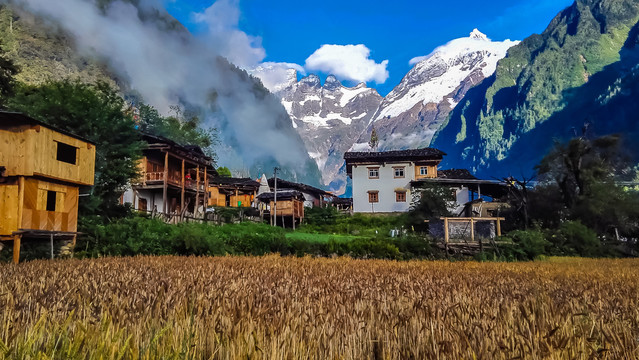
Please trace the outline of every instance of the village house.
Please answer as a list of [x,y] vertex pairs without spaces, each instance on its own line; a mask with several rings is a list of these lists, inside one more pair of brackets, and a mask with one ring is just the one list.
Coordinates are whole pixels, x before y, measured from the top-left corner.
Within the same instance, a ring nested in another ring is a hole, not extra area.
[[422,148],[418,149],[380,152],[348,152],[344,155],[348,176],[352,178],[353,198],[353,212],[358,213],[388,213],[407,212],[422,187],[429,184],[436,184],[445,186],[451,189],[455,198],[455,202],[449,210],[456,215],[461,215],[469,203],[476,199],[480,200],[488,196],[492,198],[499,198],[506,195],[504,186],[494,181],[477,179],[468,170],[462,169],[439,170],[439,165],[446,154],[435,148]]
[[344,156],[346,163],[347,175],[352,178],[353,200],[353,213],[386,213],[407,212],[410,208],[412,197],[412,190],[411,181],[427,178],[436,178],[439,164],[442,160],[445,153],[439,150],[431,148],[381,152],[347,152]]
[[51,243],[51,256],[54,256],[54,241],[65,244],[61,250],[68,251],[75,243],[77,232],[77,224],[80,187],[94,185],[95,161],[96,147],[92,142],[34,119],[18,113],[0,112],[0,251],[5,241],[13,241],[13,261],[19,263],[21,242],[34,239],[48,239]]
[[250,178],[218,177],[209,180],[208,193],[208,207],[254,207],[255,198],[260,187],[260,183]]
[[184,146],[165,138],[148,134],[143,134],[143,139],[147,144],[143,152],[143,156],[139,163],[139,178],[132,180],[130,188],[125,191],[121,199],[121,204],[130,203],[135,210],[161,215],[169,222],[179,222],[188,219],[204,219],[205,210],[209,203],[209,180],[217,175],[212,159],[206,155],[199,146]]
[[[332,194],[321,189],[305,184],[292,182],[277,178],[277,188],[281,190],[296,190],[303,194],[304,198],[304,206],[309,208],[316,207],[325,207],[331,204],[336,197]],[[275,183],[275,179],[271,177],[268,181],[268,185],[273,188]]]

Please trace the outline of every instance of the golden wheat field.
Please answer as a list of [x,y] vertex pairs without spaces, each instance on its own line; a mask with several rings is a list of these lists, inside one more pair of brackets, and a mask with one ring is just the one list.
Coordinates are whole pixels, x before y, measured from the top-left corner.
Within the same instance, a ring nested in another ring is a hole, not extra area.
[[266,257],[162,257],[106,258],[91,260],[36,261],[18,265],[0,264],[0,359],[414,359],[573,359],[592,358],[625,359],[639,358],[639,260],[552,259],[548,261],[523,263],[429,262],[400,262],[369,260]]

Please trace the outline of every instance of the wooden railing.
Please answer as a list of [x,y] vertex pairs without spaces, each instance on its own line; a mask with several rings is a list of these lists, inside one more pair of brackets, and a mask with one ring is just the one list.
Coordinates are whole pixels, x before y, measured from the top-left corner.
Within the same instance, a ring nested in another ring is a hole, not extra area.
[[[145,172],[145,182],[164,182],[164,172]],[[166,183],[172,184],[178,186],[182,186],[181,177],[179,172],[172,173],[170,172]],[[189,189],[196,190],[197,188],[195,179],[185,179],[184,182],[184,187]],[[199,185],[199,189],[202,193],[206,190],[205,185],[203,180],[201,180]]]

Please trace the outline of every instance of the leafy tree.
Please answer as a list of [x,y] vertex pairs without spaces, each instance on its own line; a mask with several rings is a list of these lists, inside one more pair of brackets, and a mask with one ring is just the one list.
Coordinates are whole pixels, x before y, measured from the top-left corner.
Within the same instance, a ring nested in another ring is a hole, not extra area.
[[6,99],[14,94],[16,84],[15,80],[15,76],[19,71],[18,67],[10,60],[4,56],[0,56],[0,108],[5,106]]
[[591,140],[584,137],[576,138],[565,144],[558,144],[541,162],[537,168],[544,191],[537,191],[537,200],[539,204],[552,203],[554,198],[561,198],[563,206],[547,216],[555,216],[560,223],[564,220],[578,220],[601,235],[627,236],[636,237],[639,220],[639,195],[635,192],[617,185],[617,181],[629,167],[622,153],[619,136],[605,136]]
[[117,205],[120,194],[130,179],[137,176],[137,162],[140,157],[143,144],[140,140],[132,118],[122,113],[126,102],[106,83],[87,84],[67,80],[56,82],[48,82],[38,86],[22,85],[17,88],[15,96],[9,99],[7,106],[10,110],[21,112],[61,129],[65,130],[94,142],[96,146],[96,180],[90,196],[81,198],[80,211],[82,215],[96,214],[110,217],[118,214],[121,209]]
[[425,220],[431,220],[438,219],[441,217],[451,216],[449,209],[455,202],[455,197],[451,189],[448,187],[432,184],[434,185],[426,185],[416,197],[413,201],[413,205],[409,213],[408,222],[416,226],[423,226]]
[[209,129],[204,129],[201,125],[201,120],[197,114],[191,111],[184,111],[181,107],[177,106],[171,107],[173,114],[170,116],[162,116],[156,109],[149,105],[143,104],[138,107],[139,116],[138,126],[141,131],[164,137],[183,145],[195,145],[201,147],[207,155],[213,158],[216,156],[214,147],[218,144],[217,130],[213,128]]
[[226,167],[219,167],[217,170],[219,176],[224,177],[232,177],[232,174],[230,170]]
[[374,151],[376,151],[378,147],[379,141],[379,140],[378,136],[374,127],[373,126],[371,133],[371,135],[369,143],[370,148]]

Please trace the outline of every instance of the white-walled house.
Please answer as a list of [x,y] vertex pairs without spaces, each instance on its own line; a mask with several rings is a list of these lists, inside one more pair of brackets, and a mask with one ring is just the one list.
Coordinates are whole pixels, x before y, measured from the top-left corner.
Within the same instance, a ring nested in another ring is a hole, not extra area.
[[353,200],[353,212],[358,213],[382,213],[407,212],[410,208],[413,196],[411,183],[416,180],[437,177],[438,166],[445,154],[440,150],[432,148],[381,152],[347,152],[344,156],[346,162],[347,174],[352,178]]
[[439,170],[439,165],[446,154],[435,148],[422,148],[418,149],[380,152],[347,152],[344,156],[346,163],[347,173],[352,179],[353,203],[353,213],[389,213],[406,212],[410,210],[415,193],[419,191],[421,187],[429,183],[434,183],[448,187],[454,194],[456,200],[449,210],[456,215],[460,215],[465,211],[467,204],[486,195],[493,197],[501,197],[505,194],[503,185],[490,180],[480,180],[464,169]]

